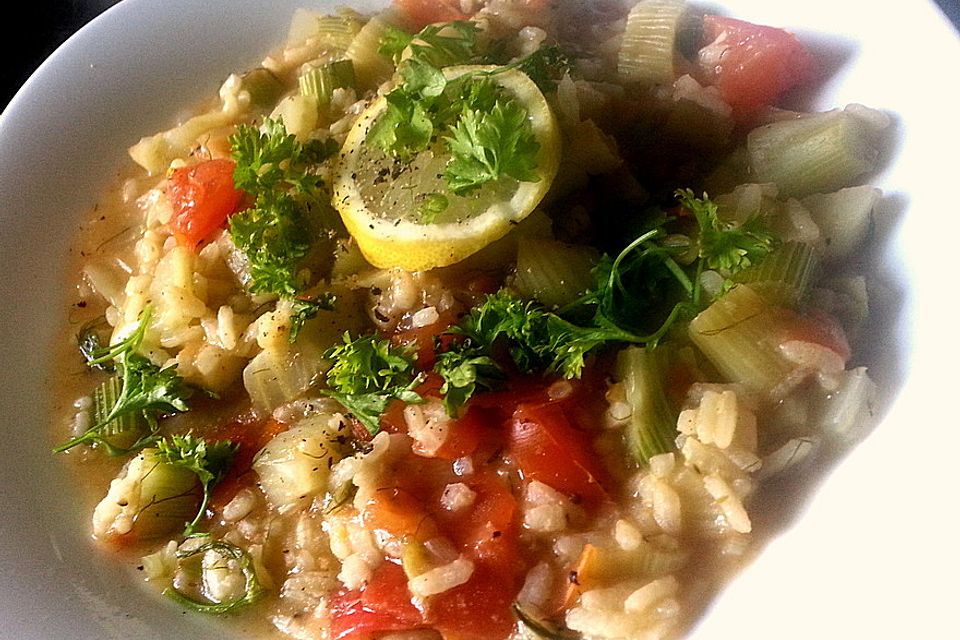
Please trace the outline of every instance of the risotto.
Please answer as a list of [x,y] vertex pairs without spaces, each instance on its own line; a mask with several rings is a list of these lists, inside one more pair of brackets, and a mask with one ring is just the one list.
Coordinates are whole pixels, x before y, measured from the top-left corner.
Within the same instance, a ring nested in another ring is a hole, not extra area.
[[683,1],[397,0],[381,13],[297,11],[286,40],[256,67],[228,76],[215,97],[175,126],[134,143],[119,181],[81,228],[70,345],[59,377],[74,403],[57,427],[60,453],[78,470],[90,498],[90,530],[97,544],[138,569],[148,584],[186,610],[263,624],[264,637],[328,640],[666,639],[683,637],[714,594],[754,553],[771,527],[755,527],[759,489],[815,472],[815,463],[852,445],[871,424],[874,385],[854,350],[868,316],[868,281],[858,270],[881,192],[863,183],[876,168],[890,123],[885,113],[855,103],[812,114],[801,107],[821,76],[817,57],[789,32],[699,10]]

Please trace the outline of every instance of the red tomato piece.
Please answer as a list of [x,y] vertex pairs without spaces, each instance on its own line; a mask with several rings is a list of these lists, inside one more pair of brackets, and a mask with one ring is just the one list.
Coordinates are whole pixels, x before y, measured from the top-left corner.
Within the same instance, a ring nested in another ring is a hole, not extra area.
[[816,73],[815,59],[794,35],[784,30],[720,16],[706,15],[703,22],[704,47],[699,52],[700,63],[705,75],[705,81],[717,87],[724,99],[741,116],[752,113],[761,107],[773,104],[785,91],[812,81]]
[[520,556],[518,544],[519,536],[519,510],[517,500],[504,479],[491,471],[481,471],[461,480],[477,495],[468,513],[454,513],[444,512],[438,515],[447,533],[462,550],[475,560],[496,571],[505,587],[515,583],[524,570],[524,564]]
[[446,460],[454,460],[473,454],[477,449],[486,432],[489,428],[487,419],[482,410],[467,406],[469,407],[463,416],[452,421],[449,433],[446,439],[436,452],[435,457]]
[[330,640],[366,640],[381,632],[413,630],[424,626],[422,613],[412,604],[407,586],[407,578],[401,567],[390,562],[385,562],[376,569],[367,585],[360,590],[342,591],[334,596],[331,603],[331,621]]
[[418,31],[428,24],[461,20],[471,17],[460,9],[460,0],[394,0],[394,5],[404,17],[408,27],[413,30]]
[[516,462],[525,478],[538,480],[569,496],[592,502],[600,501],[607,495],[600,482],[600,465],[586,436],[572,425],[560,403],[524,404],[517,407],[511,419],[506,449]]
[[509,637],[514,630],[516,622],[511,607],[518,590],[505,584],[498,573],[482,565],[478,565],[470,579],[466,583],[428,599],[424,620],[440,632],[445,640],[503,640]]
[[184,245],[194,249],[211,238],[216,231],[224,227],[229,216],[237,210],[243,198],[244,193],[234,187],[233,176],[235,163],[228,159],[214,159],[201,162],[195,165],[174,170],[170,176],[167,192],[173,208],[173,216],[170,223],[179,241]]
[[224,506],[242,489],[254,485],[258,479],[251,469],[255,455],[275,436],[288,429],[288,425],[272,419],[265,421],[246,419],[240,419],[221,425],[215,429],[209,438],[213,440],[229,440],[238,446],[233,462],[223,479],[214,486],[209,503],[208,508],[215,513],[221,512]]

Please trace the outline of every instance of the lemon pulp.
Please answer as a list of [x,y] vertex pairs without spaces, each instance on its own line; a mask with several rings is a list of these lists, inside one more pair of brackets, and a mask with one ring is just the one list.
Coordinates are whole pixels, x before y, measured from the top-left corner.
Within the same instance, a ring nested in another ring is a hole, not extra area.
[[[398,267],[413,271],[430,269],[459,262],[505,234],[536,207],[546,193],[556,173],[560,154],[560,141],[556,123],[544,97],[532,80],[519,71],[511,70],[490,76],[507,94],[518,100],[527,111],[533,134],[540,147],[537,156],[537,182],[521,182],[504,177],[461,197],[449,191],[443,176],[449,155],[443,142],[438,141],[406,163],[384,154],[381,150],[366,142],[367,133],[386,108],[386,100],[381,97],[374,101],[358,119],[349,133],[344,144],[334,185],[334,204],[367,260],[381,268]],[[443,72],[450,78],[490,67],[450,67]],[[446,204],[442,211],[425,213],[426,200],[440,196]]]

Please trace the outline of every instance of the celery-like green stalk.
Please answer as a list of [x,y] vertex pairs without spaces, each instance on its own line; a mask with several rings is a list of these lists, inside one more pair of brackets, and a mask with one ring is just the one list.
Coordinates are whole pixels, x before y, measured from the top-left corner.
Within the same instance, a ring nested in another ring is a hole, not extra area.
[[671,451],[675,448],[676,425],[678,414],[670,405],[663,386],[666,379],[666,370],[670,353],[669,348],[627,347],[618,353],[617,366],[617,378],[624,386],[626,400],[631,408],[631,415],[625,430],[626,447],[640,464],[646,464],[652,456]]
[[356,82],[353,62],[348,59],[342,59],[316,66],[310,65],[300,75],[298,81],[300,94],[316,98],[318,104],[321,109],[325,109],[329,105],[334,90],[338,88],[354,87]]
[[738,285],[715,301],[691,321],[688,331],[690,338],[726,380],[743,384],[752,391],[769,392],[787,376],[793,367],[778,351],[788,317],[786,310],[770,304],[748,285]]
[[686,11],[686,3],[681,0],[641,0],[631,10],[628,16],[618,57],[618,74],[624,81],[648,84],[668,84],[674,80],[674,62],[676,38]]
[[805,243],[791,242],[779,246],[761,262],[738,273],[734,278],[736,282],[747,284],[771,304],[792,307],[796,306],[808,291],[819,264],[817,247]]
[[813,193],[833,191],[852,184],[858,178],[874,169],[889,120],[883,113],[857,105],[852,105],[843,110],[801,116],[795,119],[778,121],[755,129],[748,134],[747,143],[751,169],[758,182],[772,182],[779,187],[781,196],[801,197]]
[[262,67],[258,67],[245,73],[241,77],[241,88],[249,93],[252,107],[268,108],[275,104],[283,92],[283,85],[279,78],[272,72]]
[[100,439],[110,453],[119,453],[130,451],[139,440],[148,433],[146,422],[142,414],[138,412],[122,414],[104,423],[109,417],[115,406],[122,391],[122,382],[119,377],[113,376],[98,386],[95,390],[93,396],[93,424],[105,424],[100,431]]
[[560,307],[572,303],[582,296],[585,291],[595,285],[595,279],[591,271],[597,260],[596,252],[592,248],[572,246],[548,239],[530,238],[521,238],[518,245],[515,285],[521,295],[537,299],[547,307]]

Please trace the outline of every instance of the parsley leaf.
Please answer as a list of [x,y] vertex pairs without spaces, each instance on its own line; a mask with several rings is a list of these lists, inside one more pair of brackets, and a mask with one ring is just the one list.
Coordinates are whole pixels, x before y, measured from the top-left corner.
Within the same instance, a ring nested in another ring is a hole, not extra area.
[[[405,162],[409,161],[414,155],[426,149],[432,139],[434,131],[434,118],[430,111],[437,100],[436,92],[442,94],[446,81],[442,74],[428,65],[411,64],[407,69],[407,74],[410,84],[405,84],[385,95],[387,107],[368,132],[367,141],[380,149],[386,154],[398,157]],[[428,94],[422,94],[420,90],[426,90]]]
[[[189,410],[186,401],[194,392],[176,373],[176,365],[160,367],[138,352],[150,321],[151,307],[147,306],[142,313],[137,327],[124,339],[110,346],[92,350],[87,365],[94,367],[112,363],[119,383],[104,389],[115,389],[119,385],[119,391],[110,395],[110,403],[95,415],[96,422],[81,435],[55,448],[54,452],[63,452],[81,444],[100,444],[112,455],[131,452],[147,446],[156,440],[157,416],[182,412]],[[148,427],[148,433],[127,446],[115,446],[108,438],[116,434],[119,420],[134,417],[123,429],[138,428],[142,423]]]
[[230,466],[239,446],[229,441],[209,442],[202,438],[198,438],[189,434],[184,436],[175,435],[157,442],[157,459],[168,464],[190,470],[196,475],[201,484],[203,497],[197,513],[193,520],[186,525],[184,535],[188,537],[193,535],[200,520],[205,514],[210,495],[210,488],[222,479]]
[[452,129],[452,135],[444,138],[453,157],[445,169],[444,177],[453,193],[463,195],[479,188],[484,184],[508,176],[522,182],[539,182],[536,159],[539,145],[536,141],[525,110],[516,100],[499,98],[490,111],[482,111],[469,106]]
[[474,308],[451,332],[466,337],[460,347],[455,346],[447,353],[439,353],[435,370],[444,380],[445,403],[449,414],[464,405],[478,388],[493,389],[504,375],[492,357],[497,340],[502,340],[515,366],[523,373],[557,374],[565,378],[581,377],[587,355],[603,344],[614,341],[636,342],[637,338],[630,333],[611,326],[579,326],[543,308],[533,301],[522,300],[502,290],[487,297],[482,304]]
[[506,68],[516,68],[526,74],[539,87],[542,92],[547,93],[556,90],[558,81],[571,67],[571,59],[557,44],[539,48],[535,51],[511,64],[506,65]]
[[491,390],[499,387],[506,376],[490,355],[486,347],[474,343],[470,337],[452,344],[444,351],[437,349],[436,361],[433,369],[445,380],[440,390],[444,397],[443,401],[447,414],[454,417],[478,389]]
[[253,293],[273,293],[280,296],[294,297],[304,284],[298,276],[300,261],[308,254],[311,239],[303,210],[291,195],[283,193],[264,192],[258,197],[255,205],[230,217],[229,226],[234,244],[243,251],[249,261],[250,275],[249,290]]
[[413,39],[414,35],[395,26],[387,24],[379,40],[378,52],[379,54],[390,59],[396,64],[400,63],[403,52],[409,46]]
[[422,399],[414,390],[424,379],[423,374],[414,373],[413,356],[403,348],[395,347],[387,340],[371,335],[352,339],[349,333],[344,333],[342,344],[334,346],[323,355],[334,363],[325,376],[330,389],[327,394],[342,404],[373,435],[380,430],[380,417],[385,412],[390,401],[397,400],[412,404],[421,403]]
[[676,191],[676,196],[683,207],[695,215],[700,231],[699,240],[700,248],[699,255],[705,262],[707,268],[717,270],[728,277],[760,261],[770,253],[777,245],[777,238],[763,227],[760,216],[755,216],[740,224],[722,221],[717,214],[718,208],[704,193],[703,198],[696,198],[692,190],[685,189]]
[[386,29],[380,40],[379,53],[390,58],[401,67],[406,61],[401,60],[405,50],[409,47],[411,56],[407,60],[423,61],[437,68],[476,61],[478,55],[477,51],[479,28],[473,21],[455,21],[446,23],[428,25],[416,34],[410,34],[398,28],[391,26]]
[[231,216],[229,220],[230,233],[235,245],[246,255],[250,269],[249,290],[254,293],[272,293],[282,297],[294,297],[304,284],[298,276],[301,261],[308,253],[317,234],[313,228],[313,210],[322,206],[329,200],[323,190],[322,178],[315,173],[315,167],[336,152],[336,143],[315,140],[302,145],[294,135],[288,133],[280,120],[266,119],[261,130],[250,125],[241,125],[230,139],[235,165],[234,184],[255,197],[254,205]]
[[412,59],[424,61],[436,67],[442,67],[465,64],[475,61],[479,55],[477,50],[479,29],[476,23],[469,21],[454,21],[448,23],[428,25],[415,35],[409,44]]

